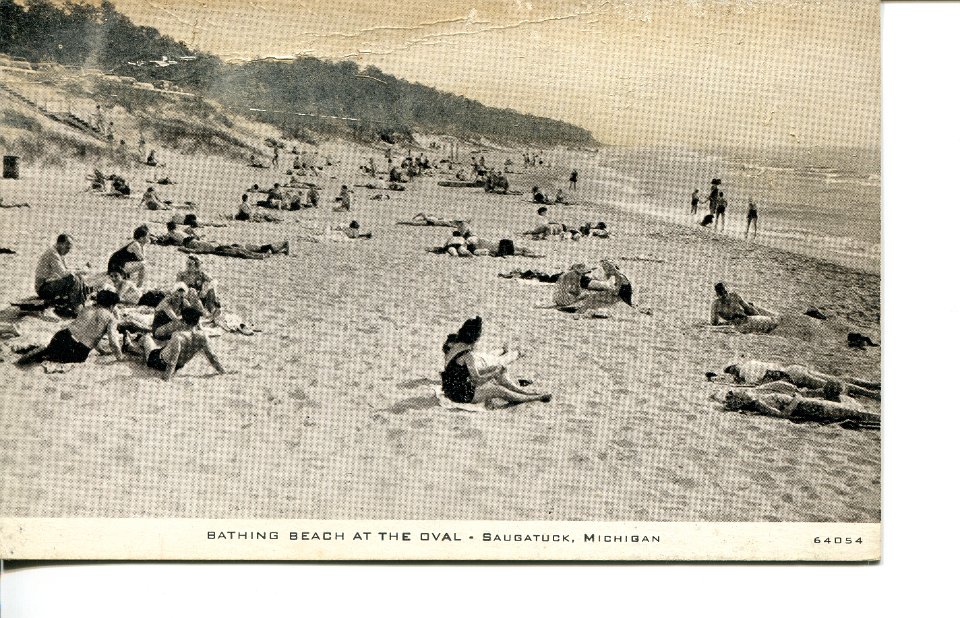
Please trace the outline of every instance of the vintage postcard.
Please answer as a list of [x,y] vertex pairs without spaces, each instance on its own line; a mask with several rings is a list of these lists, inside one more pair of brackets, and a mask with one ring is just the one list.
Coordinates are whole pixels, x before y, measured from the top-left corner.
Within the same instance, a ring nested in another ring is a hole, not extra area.
[[0,556],[7,559],[718,560],[870,561],[881,558],[880,9],[878,0],[380,1],[0,0],[0,375]]

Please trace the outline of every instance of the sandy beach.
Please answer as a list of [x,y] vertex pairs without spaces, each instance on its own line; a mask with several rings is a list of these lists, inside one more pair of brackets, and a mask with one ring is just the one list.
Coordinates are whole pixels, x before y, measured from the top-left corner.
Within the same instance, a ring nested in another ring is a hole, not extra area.
[[[203,359],[196,359],[169,383],[135,360],[120,363],[97,355],[64,375],[16,369],[11,345],[44,341],[62,325],[27,316],[18,323],[23,336],[3,343],[0,504],[4,516],[719,521],[880,521],[880,437],[878,433],[728,413],[709,397],[721,388],[703,377],[740,358],[803,363],[825,372],[880,379],[880,348],[849,349],[845,334],[854,330],[879,341],[880,277],[737,238],[740,221],[727,236],[618,208],[604,199],[609,187],[585,176],[573,196],[579,205],[550,207],[554,216],[570,222],[605,220],[612,238],[561,242],[519,240],[536,216],[529,187],[564,185],[569,172],[561,151],[550,153],[552,166],[509,176],[520,197],[437,186],[440,175],[416,178],[400,193],[354,188],[353,213],[330,212],[340,185],[365,182],[358,165],[383,152],[341,141],[314,147],[341,162],[322,171],[320,208],[282,214],[283,223],[227,222],[246,187],[284,181],[285,175],[221,159],[164,151],[162,171],[178,184],[158,188],[165,199],[194,202],[199,219],[228,223],[205,233],[222,241],[254,242],[291,241],[291,255],[253,261],[205,256],[205,269],[217,279],[224,306],[262,331],[252,336],[219,332],[211,341],[231,375],[215,376]],[[169,213],[146,211],[136,204],[155,170],[142,166],[116,170],[129,179],[135,196],[127,201],[84,192],[92,164],[68,164],[55,168],[25,167],[21,180],[0,180],[3,200],[30,202],[31,209],[0,209],[0,243],[17,251],[0,257],[3,304],[31,295],[36,259],[59,232],[69,231],[77,240],[68,262],[76,268],[88,261],[99,269],[141,222],[159,234]],[[555,395],[553,401],[474,413],[443,409],[434,395],[442,363],[441,342],[473,314],[485,318],[485,344],[509,343],[527,354],[512,371]],[[551,302],[552,286],[501,279],[496,274],[523,267],[556,272],[579,260],[595,266],[603,257],[614,260],[633,283],[635,305],[654,309],[649,316],[621,304],[607,320],[581,320],[536,306]],[[548,257],[456,259],[424,252],[444,241],[450,229],[396,226],[418,212],[469,219],[484,238],[513,237]],[[753,302],[786,315],[785,324],[772,335],[731,334],[706,329],[713,284],[720,279]],[[186,257],[173,247],[147,246],[150,284],[169,286]],[[371,242],[312,238],[353,218],[375,234]],[[488,161],[523,160],[520,151],[488,152]],[[812,304],[827,310],[824,323],[801,315]],[[442,153],[424,149],[434,162]]]

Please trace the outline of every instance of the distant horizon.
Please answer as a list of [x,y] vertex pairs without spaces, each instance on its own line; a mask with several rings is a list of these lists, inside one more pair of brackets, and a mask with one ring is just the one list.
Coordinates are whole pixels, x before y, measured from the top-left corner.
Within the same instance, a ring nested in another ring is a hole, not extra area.
[[402,79],[473,99],[485,105],[558,120],[587,129],[604,146],[650,147],[673,144],[708,150],[744,146],[767,149],[822,147],[880,148],[879,3],[872,0],[829,0],[818,4],[776,0],[720,2],[715,0],[612,2],[563,1],[542,6],[521,2],[472,5],[464,0],[453,0],[431,7],[401,5],[386,12],[378,3],[358,0],[347,7],[312,4],[299,0],[279,0],[268,7],[241,0],[214,0],[199,11],[191,0],[114,0],[115,7],[139,25],[151,26],[196,50],[214,54],[226,62],[306,56],[332,61],[352,61],[363,67],[371,66]]

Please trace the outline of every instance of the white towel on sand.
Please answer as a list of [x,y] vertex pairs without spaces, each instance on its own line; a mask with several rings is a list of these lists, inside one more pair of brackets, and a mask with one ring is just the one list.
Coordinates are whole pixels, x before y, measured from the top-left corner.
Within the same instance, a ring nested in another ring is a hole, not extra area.
[[488,409],[482,404],[460,403],[452,401],[443,394],[441,386],[435,386],[434,391],[439,403],[442,408],[450,410],[459,410],[471,412],[484,412]]

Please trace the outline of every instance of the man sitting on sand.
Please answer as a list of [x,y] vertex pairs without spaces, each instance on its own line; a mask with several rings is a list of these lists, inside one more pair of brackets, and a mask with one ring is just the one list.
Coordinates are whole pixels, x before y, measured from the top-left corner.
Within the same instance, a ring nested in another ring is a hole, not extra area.
[[478,316],[465,321],[456,334],[448,337],[444,347],[444,369],[441,373],[441,386],[444,396],[457,403],[483,404],[495,399],[505,400],[509,403],[520,403],[536,401],[548,402],[552,399],[550,393],[539,393],[530,391],[508,375],[508,366],[522,356],[519,352],[508,352],[505,348],[503,354],[493,359],[487,355],[482,354],[476,350],[482,333],[482,319]]
[[47,361],[59,363],[83,363],[105,335],[109,338],[111,348],[117,360],[122,360],[123,355],[117,330],[118,319],[115,308],[120,299],[115,292],[108,290],[100,290],[96,295],[95,304],[83,308],[76,319],[66,328],[56,333],[48,345],[27,353],[17,361],[18,366]]
[[163,372],[163,380],[170,381],[178,370],[182,369],[198,352],[203,352],[209,362],[220,375],[227,373],[210,347],[208,337],[198,328],[202,312],[192,307],[187,307],[183,310],[182,319],[182,327],[172,334],[168,342],[162,345],[158,343],[149,335],[145,335],[143,339],[144,360],[148,367]]
[[55,245],[47,249],[40,257],[35,273],[35,290],[38,296],[48,303],[62,305],[68,308],[75,315],[83,304],[88,293],[81,273],[71,271],[66,265],[65,257],[71,250],[73,245],[72,238],[66,234],[61,234],[57,237]]
[[267,222],[279,222],[283,219],[264,213],[255,213],[249,201],[249,197],[246,193],[242,195],[242,200],[237,213],[233,218],[238,221]]
[[838,377],[816,371],[799,364],[782,365],[754,360],[749,360],[729,365],[723,369],[724,373],[731,375],[737,383],[748,384],[765,384],[778,381],[785,381],[799,388],[812,389],[822,389],[831,383],[838,383],[844,392],[853,396],[860,396],[880,400],[881,383],[850,377]]
[[749,333],[768,333],[774,330],[779,324],[779,316],[745,301],[737,293],[728,291],[724,283],[718,282],[715,286],[716,298],[712,301],[710,324],[716,326],[721,324],[721,320],[733,324],[740,332]]
[[145,263],[144,248],[149,242],[149,229],[145,224],[134,229],[132,241],[112,254],[108,261],[107,273],[118,272],[130,278],[135,278],[137,287],[142,287],[145,279]]
[[866,410],[860,406],[823,399],[806,397],[798,394],[789,395],[772,392],[754,391],[747,389],[731,389],[724,397],[724,409],[748,413],[788,419],[799,422],[837,423],[846,424],[852,427],[880,427],[880,415]]
[[542,192],[538,186],[534,186],[532,189],[533,199],[534,202],[540,204],[552,204],[553,202]]

